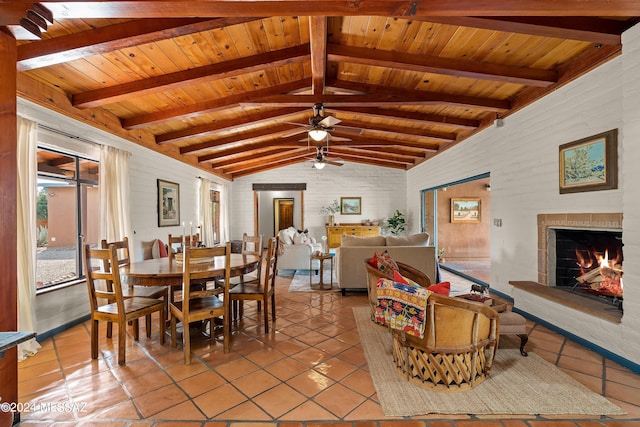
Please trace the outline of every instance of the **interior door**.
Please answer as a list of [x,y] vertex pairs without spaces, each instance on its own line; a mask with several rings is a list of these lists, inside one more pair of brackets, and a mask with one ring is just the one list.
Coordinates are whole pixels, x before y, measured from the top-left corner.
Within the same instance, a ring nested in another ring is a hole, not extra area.
[[278,231],[289,227],[294,226],[294,199],[286,198],[288,199],[274,198],[274,235],[277,235]]

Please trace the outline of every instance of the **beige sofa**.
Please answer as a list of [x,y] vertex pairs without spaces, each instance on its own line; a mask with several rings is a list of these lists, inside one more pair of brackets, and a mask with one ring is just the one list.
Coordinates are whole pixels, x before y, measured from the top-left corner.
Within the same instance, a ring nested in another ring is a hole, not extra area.
[[367,289],[367,275],[363,263],[364,258],[371,258],[374,253],[381,253],[386,249],[394,260],[407,264],[425,273],[434,284],[436,280],[436,254],[435,247],[429,246],[429,234],[423,233],[405,237],[384,236],[366,237],[360,237],[343,235],[340,247],[336,248],[336,258],[338,283],[344,296],[346,289]]

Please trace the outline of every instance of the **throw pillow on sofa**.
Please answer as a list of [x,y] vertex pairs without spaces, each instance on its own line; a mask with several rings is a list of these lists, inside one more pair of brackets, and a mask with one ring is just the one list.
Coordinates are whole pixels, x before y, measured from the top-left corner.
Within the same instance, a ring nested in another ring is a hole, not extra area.
[[296,232],[296,233],[293,237],[293,242],[294,244],[313,243],[310,237],[305,233],[300,233]]
[[297,230],[293,227],[288,227],[288,228],[280,230],[278,233],[278,237],[282,244],[286,245],[290,245],[294,244],[293,240],[293,236],[297,233]]

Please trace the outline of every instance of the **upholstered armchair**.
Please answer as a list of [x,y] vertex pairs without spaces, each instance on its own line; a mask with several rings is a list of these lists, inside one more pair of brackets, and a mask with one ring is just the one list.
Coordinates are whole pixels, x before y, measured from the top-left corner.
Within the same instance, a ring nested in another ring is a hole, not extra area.
[[[279,231],[278,235],[279,243],[279,252],[277,266],[277,270],[309,270],[310,266],[310,257],[313,252],[323,250],[322,243],[316,243],[314,238],[305,233],[300,233],[293,226]],[[318,270],[320,266],[318,260],[314,260],[311,266],[311,270]]]

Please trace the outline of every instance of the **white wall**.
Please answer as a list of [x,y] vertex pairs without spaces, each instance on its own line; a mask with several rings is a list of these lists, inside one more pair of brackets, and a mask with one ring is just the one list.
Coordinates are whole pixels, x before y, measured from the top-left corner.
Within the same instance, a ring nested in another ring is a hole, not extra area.
[[322,207],[341,197],[362,197],[362,215],[336,215],[336,222],[355,223],[367,219],[372,220],[376,219],[381,220],[388,218],[396,208],[405,211],[406,207],[406,172],[402,170],[349,163],[340,167],[329,165],[320,171],[310,167],[309,163],[303,162],[298,164],[237,179],[231,184],[231,223],[230,233],[232,239],[240,239],[243,232],[253,232],[253,195],[252,184],[257,183],[307,183],[307,189],[304,193],[304,226],[309,229],[310,234],[319,241],[325,233],[324,226],[328,218],[320,213]]
[[[624,34],[623,55],[504,120],[504,127],[489,129],[409,171],[407,192],[408,208],[418,220],[420,203],[419,190],[487,172],[491,174],[491,218],[502,218],[502,227],[491,226],[491,287],[514,296],[517,307],[634,362],[640,362],[640,292],[639,278],[640,272],[639,253],[640,227],[637,211],[640,207],[640,170],[632,159],[639,160],[640,108],[638,103],[640,87],[637,70],[640,65],[640,25]],[[623,212],[624,269],[624,302],[625,312],[621,324],[611,323],[530,295],[509,285],[510,280],[537,281],[537,213]],[[558,146],[615,128],[619,129],[618,161],[619,173],[619,189],[613,190],[559,195]]]

